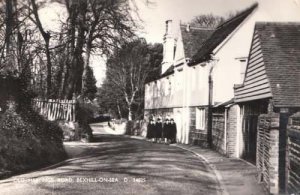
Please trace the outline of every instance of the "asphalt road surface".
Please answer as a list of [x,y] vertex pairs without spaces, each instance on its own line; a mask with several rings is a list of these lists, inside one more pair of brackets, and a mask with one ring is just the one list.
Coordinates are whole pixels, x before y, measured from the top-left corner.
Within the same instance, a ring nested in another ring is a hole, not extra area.
[[78,142],[66,144],[66,149],[72,158],[58,165],[50,167],[37,171],[12,177],[4,180],[0,180],[0,194],[6,195],[15,194],[21,195],[48,194],[69,194],[73,195],[78,194],[185,194],[222,194],[217,180],[212,170],[210,170],[203,160],[189,152],[173,146],[151,143],[144,140],[134,139],[120,135],[113,135],[109,134],[100,128],[97,131],[96,140],[92,143],[84,143]]

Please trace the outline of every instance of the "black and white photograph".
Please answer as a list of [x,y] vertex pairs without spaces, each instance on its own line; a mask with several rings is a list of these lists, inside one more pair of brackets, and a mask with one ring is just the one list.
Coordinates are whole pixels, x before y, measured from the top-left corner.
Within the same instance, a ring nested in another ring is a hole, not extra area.
[[0,195],[210,195],[300,195],[300,0],[0,0]]

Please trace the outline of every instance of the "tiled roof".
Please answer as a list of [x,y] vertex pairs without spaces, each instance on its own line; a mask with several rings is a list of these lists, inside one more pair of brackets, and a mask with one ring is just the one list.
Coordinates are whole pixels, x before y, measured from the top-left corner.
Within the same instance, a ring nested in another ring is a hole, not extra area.
[[182,38],[184,50],[184,53],[186,58],[190,58],[196,54],[196,53],[201,47],[204,41],[206,41],[208,38],[214,31],[214,29],[210,28],[203,28],[189,27],[189,30],[187,30],[187,26],[185,25],[180,25],[180,27]]
[[172,65],[164,72],[166,73],[164,73],[159,77],[161,78],[167,76],[168,76],[174,73],[174,66]]
[[[160,79],[168,76],[174,74],[174,66],[172,65],[161,75],[160,75],[156,73],[153,73],[157,75],[158,76],[156,76],[150,80],[145,82],[145,83],[149,83]],[[161,65],[159,68],[161,69]]]
[[300,107],[300,23],[266,23],[258,22],[255,28],[258,32],[259,37],[261,44],[262,52],[265,65],[266,73],[271,85],[271,89],[275,106],[280,107]]
[[201,48],[197,51],[195,55],[192,56],[191,65],[208,60],[210,59],[210,55],[216,47],[226,39],[243,21],[257,8],[258,4],[256,3],[244,11],[238,14],[234,17],[220,25],[219,25],[209,38],[203,43]]
[[234,98],[233,98],[229,100],[228,101],[219,103],[213,106],[214,108],[221,107],[226,107],[230,105],[234,104]]

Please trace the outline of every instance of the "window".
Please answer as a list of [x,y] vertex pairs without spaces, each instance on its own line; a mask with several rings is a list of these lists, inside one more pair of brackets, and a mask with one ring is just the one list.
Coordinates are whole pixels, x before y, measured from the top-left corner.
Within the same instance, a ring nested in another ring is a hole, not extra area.
[[196,108],[196,129],[205,130],[205,123],[206,125],[205,116],[205,109],[203,108]]
[[167,77],[167,78],[163,80],[163,86],[164,92],[164,96],[168,96],[170,93],[169,87],[170,89],[169,84],[170,86],[169,81],[169,77]]
[[191,86],[192,90],[195,90],[196,88],[196,76],[198,69],[195,67],[194,66],[191,70]]
[[241,57],[243,58],[239,58],[240,64],[241,64],[240,69],[240,82],[236,84],[242,84],[244,80],[246,70],[247,62],[247,57]]
[[177,76],[176,80],[177,84],[177,91],[181,91],[183,88],[183,73],[181,69],[179,72],[178,70],[178,72],[176,76]]
[[170,82],[169,84],[170,88],[169,87],[170,93],[171,94],[173,94],[176,86],[175,87],[175,82],[174,75],[171,75],[169,79],[170,79],[169,83]]
[[154,96],[157,97],[159,97],[161,93],[161,85],[160,80],[156,80],[158,81],[155,81],[155,92]]

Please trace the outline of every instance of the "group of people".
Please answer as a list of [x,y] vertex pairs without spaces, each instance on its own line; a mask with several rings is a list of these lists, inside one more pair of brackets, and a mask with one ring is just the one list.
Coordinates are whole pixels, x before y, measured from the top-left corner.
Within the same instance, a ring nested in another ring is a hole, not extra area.
[[148,124],[147,129],[147,139],[153,142],[163,143],[168,144],[177,142],[176,141],[176,135],[177,131],[175,122],[173,118],[170,118],[172,119],[166,118],[163,122],[160,117],[155,120],[154,118],[151,118]]

